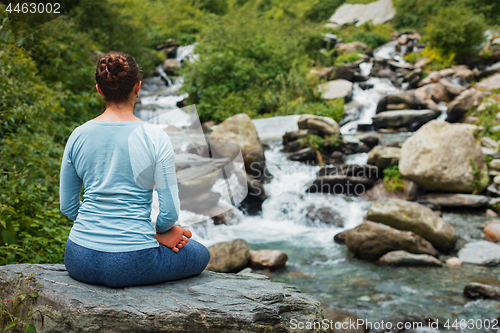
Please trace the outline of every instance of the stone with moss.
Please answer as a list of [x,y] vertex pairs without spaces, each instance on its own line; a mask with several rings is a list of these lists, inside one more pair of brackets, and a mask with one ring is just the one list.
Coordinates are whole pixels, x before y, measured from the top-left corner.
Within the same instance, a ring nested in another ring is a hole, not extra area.
[[397,199],[383,199],[374,201],[367,213],[367,219],[375,222],[379,222],[400,230],[411,231],[427,240],[437,249],[444,252],[452,250],[457,239],[455,230],[452,226],[442,219],[429,208],[418,203]]
[[403,177],[413,181],[424,189],[476,194],[482,192],[489,183],[488,171],[484,156],[478,143],[470,131],[461,125],[453,125],[448,123],[433,120],[425,125],[403,144],[399,164],[399,169]]

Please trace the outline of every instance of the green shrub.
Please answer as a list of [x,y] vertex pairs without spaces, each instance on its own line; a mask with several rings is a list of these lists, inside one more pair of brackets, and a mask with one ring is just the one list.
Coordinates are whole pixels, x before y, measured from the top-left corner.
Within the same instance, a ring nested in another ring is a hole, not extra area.
[[400,192],[404,190],[405,188],[405,182],[399,170],[398,165],[394,165],[383,170],[384,177],[383,180],[384,187],[387,191],[392,192]]
[[462,7],[449,6],[442,9],[431,17],[431,23],[427,26],[426,33],[426,39],[429,43],[431,48],[444,57],[454,56],[457,61],[461,62],[478,53],[479,47],[484,39],[484,30],[485,32],[484,17],[481,15],[471,14],[466,8]]
[[329,19],[342,4],[344,4],[345,0],[319,0],[307,11],[305,15],[309,20],[318,21],[325,21]]
[[258,3],[251,1],[216,21],[201,34],[200,43],[195,50],[199,56],[198,61],[188,64],[182,71],[185,79],[183,88],[189,95],[189,102],[196,104],[202,121],[210,120],[221,121],[232,115],[243,112],[255,117],[265,114],[289,114],[292,107],[302,107],[304,103],[317,100],[306,79],[309,63],[308,52],[318,45],[321,37],[319,31],[314,30],[314,26],[309,26],[293,18],[271,19],[256,14]]
[[343,41],[347,43],[349,42],[358,41],[363,43],[371,47],[371,48],[375,48],[388,42],[391,40],[391,33],[393,30],[392,24],[388,23],[379,25],[375,25],[370,22],[367,22],[358,27],[352,25],[343,27],[337,34],[345,40]]
[[347,54],[336,57],[335,62],[335,67],[338,67],[342,65],[354,62],[358,60],[362,59],[358,52],[353,52],[348,54]]

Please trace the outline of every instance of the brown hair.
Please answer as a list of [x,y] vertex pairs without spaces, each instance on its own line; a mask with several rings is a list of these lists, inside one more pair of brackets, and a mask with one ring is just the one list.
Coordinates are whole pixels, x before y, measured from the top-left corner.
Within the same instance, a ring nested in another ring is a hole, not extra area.
[[127,54],[120,52],[110,52],[97,61],[95,76],[96,83],[98,84],[104,96],[104,100],[107,102],[121,102],[126,101],[135,85],[140,79],[140,75],[138,66],[134,58]]

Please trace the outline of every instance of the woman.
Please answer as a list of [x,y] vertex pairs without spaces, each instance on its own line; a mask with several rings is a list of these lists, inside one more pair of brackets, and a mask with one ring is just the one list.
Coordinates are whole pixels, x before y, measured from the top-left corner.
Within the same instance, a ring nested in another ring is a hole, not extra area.
[[[71,135],[66,145],[61,166],[60,185],[60,204],[62,213],[74,221],[65,249],[65,263],[68,273],[77,280],[88,283],[117,287],[152,284],[182,278],[200,273],[207,265],[210,257],[207,249],[202,244],[190,239],[191,231],[174,225],[177,220],[180,207],[174,161],[174,152],[169,138],[163,130],[142,121],[133,115],[133,108],[138,96],[141,84],[138,65],[131,56],[123,53],[111,52],[98,61],[95,75],[97,91],[105,98],[106,109],[101,115],[76,128]],[[159,213],[155,228],[150,221],[152,194],[155,185],[159,196]],[[84,201],[80,201],[81,184],[85,186]]]

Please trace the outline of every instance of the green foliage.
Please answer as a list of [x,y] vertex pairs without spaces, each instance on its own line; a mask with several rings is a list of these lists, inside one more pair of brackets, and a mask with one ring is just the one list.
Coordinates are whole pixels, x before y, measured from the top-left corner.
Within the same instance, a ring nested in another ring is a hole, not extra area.
[[201,43],[196,49],[199,56],[199,60],[186,66],[183,71],[185,80],[183,88],[189,95],[189,102],[197,105],[202,121],[210,120],[221,121],[237,113],[246,113],[252,117],[268,114],[289,114],[294,109],[304,108],[308,102],[318,101],[306,79],[309,64],[308,51],[319,45],[320,35],[313,27],[300,22],[296,19],[287,17],[277,20],[257,15],[258,3],[251,1],[223,17],[214,18],[215,22],[205,29],[199,38]]
[[410,52],[412,53],[408,53],[403,56],[404,60],[411,63],[416,63],[422,56],[420,52]]
[[319,151],[322,143],[323,139],[322,137],[317,135],[310,134],[301,140],[301,145],[303,148],[308,147],[314,149],[315,151]]
[[[39,293],[35,291],[39,286],[32,287],[33,274],[27,278],[23,278],[20,274],[2,283],[2,292],[0,296],[0,332],[17,332],[32,333],[41,332],[43,328],[44,316],[39,309],[35,310],[34,306]],[[37,325],[41,329],[36,329]]]
[[478,118],[478,123],[476,124],[482,128],[479,132],[477,136],[478,139],[485,137],[489,137],[495,140],[500,140],[500,131],[494,130],[495,121],[496,115],[500,112],[500,108],[499,104],[492,101],[488,101],[490,102],[486,102],[486,107],[480,111],[475,108],[467,113],[467,115],[473,116]]
[[345,0],[324,0],[322,1],[318,1],[306,12],[305,16],[310,20],[316,21],[320,22],[328,20],[342,4],[344,4]]
[[392,192],[400,192],[404,190],[405,188],[405,182],[399,170],[399,169],[398,165],[394,165],[383,170],[384,176],[383,181],[384,187],[387,191]]
[[466,8],[460,7],[450,6],[442,9],[431,17],[431,21],[428,25],[426,31],[426,38],[433,49],[444,58],[454,58],[461,63],[466,60],[471,56],[477,54],[480,45],[484,39],[484,33],[485,29],[484,20],[484,16],[480,15],[472,14]]
[[392,25],[389,23],[379,25],[375,25],[370,22],[367,22],[358,27],[353,25],[344,27],[339,31],[337,33],[338,36],[343,38],[345,43],[349,42],[358,41],[363,43],[371,47],[371,48],[375,48],[390,41],[391,39],[391,33],[393,30]]
[[485,188],[489,182],[489,177],[487,172],[481,172],[475,164],[473,160],[471,158],[470,161],[473,177],[474,178],[473,183],[473,190],[472,194],[478,194],[482,191],[481,190]]
[[345,64],[351,63],[358,60],[362,59],[358,52],[354,52],[343,55],[339,55],[335,60],[335,67],[338,67]]

